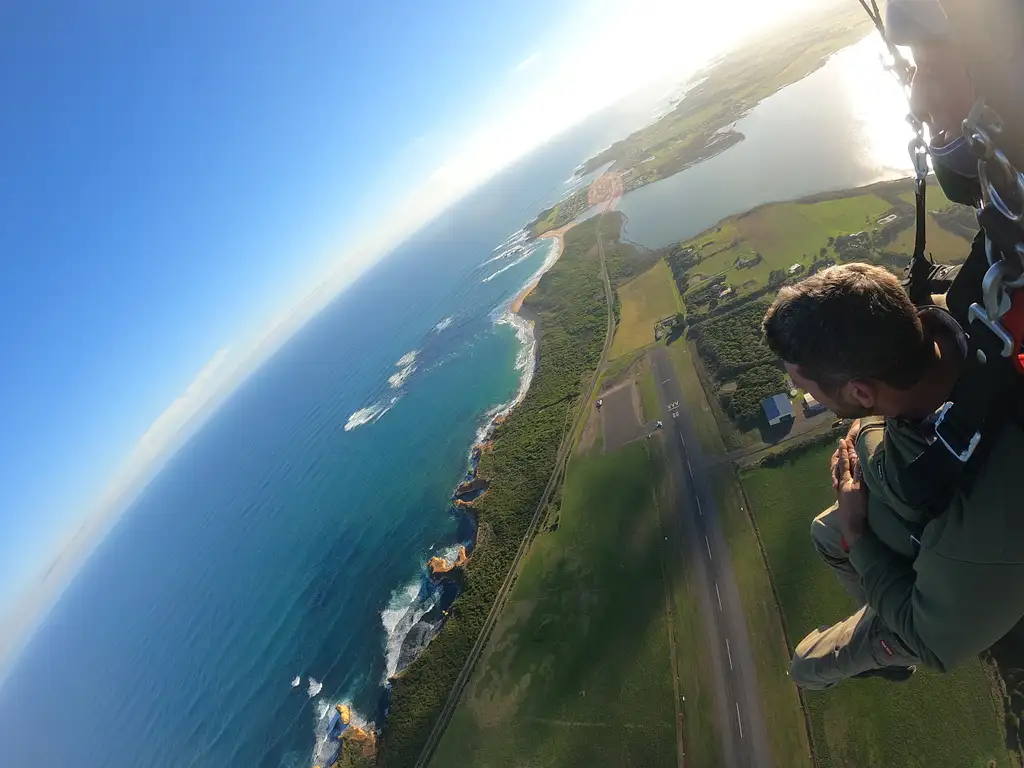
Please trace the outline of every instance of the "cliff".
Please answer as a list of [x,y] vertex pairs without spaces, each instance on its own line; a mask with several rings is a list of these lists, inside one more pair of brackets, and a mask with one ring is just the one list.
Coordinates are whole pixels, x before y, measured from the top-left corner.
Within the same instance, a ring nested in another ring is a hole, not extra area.
[[430,559],[427,564],[428,571],[431,577],[434,577],[441,574],[445,574],[462,567],[470,560],[466,550],[465,546],[461,546],[456,559],[454,562],[450,562],[444,558],[435,556]]
[[489,481],[479,477],[475,477],[462,483],[454,489],[453,498],[458,501],[469,501],[475,498],[487,489],[489,485]]

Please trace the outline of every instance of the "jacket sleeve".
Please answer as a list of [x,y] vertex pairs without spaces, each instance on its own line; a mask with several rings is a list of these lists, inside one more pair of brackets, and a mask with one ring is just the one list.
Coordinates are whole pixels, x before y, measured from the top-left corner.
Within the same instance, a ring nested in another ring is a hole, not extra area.
[[889,628],[894,630],[910,651],[928,665],[945,672],[989,647],[1009,631],[1024,614],[1024,563],[980,563],[955,560],[924,548],[912,563],[891,551],[869,531],[851,547],[850,559],[862,580],[868,604]]

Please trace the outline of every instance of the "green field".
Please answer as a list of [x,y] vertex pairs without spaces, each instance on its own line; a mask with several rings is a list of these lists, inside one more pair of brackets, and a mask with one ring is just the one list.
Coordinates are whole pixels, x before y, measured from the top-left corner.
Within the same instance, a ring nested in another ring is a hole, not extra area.
[[[848,682],[830,691],[806,693],[814,748],[821,768],[916,766],[963,766],[1012,765],[1003,744],[999,706],[980,661],[972,661],[946,677],[923,669],[908,683],[899,686],[874,680]],[[783,610],[791,648],[811,629],[843,619],[857,608],[812,548],[809,537],[810,520],[833,501],[826,468],[833,446],[827,442],[776,468],[759,468],[742,474],[742,485],[749,499]],[[741,573],[746,569],[743,555],[732,549],[734,563],[748,609]],[[743,501],[737,498],[729,504],[722,498],[723,516],[738,520],[735,507]],[[782,655],[773,662],[777,669],[783,668],[788,660]],[[759,678],[765,687],[763,662],[759,661]],[[752,616],[750,635],[755,638],[759,635]]]
[[539,532],[521,566],[517,583],[432,761],[434,767],[469,766],[675,766],[676,736],[666,584],[662,562],[664,536],[653,489],[661,474],[660,463],[651,463],[648,442],[638,442],[610,455],[575,456],[569,467],[556,529]]
[[619,322],[609,356],[612,360],[653,343],[655,323],[682,310],[682,306],[674,280],[666,262],[660,259],[653,267],[619,288],[618,293],[621,307]]
[[[926,249],[935,261],[946,264],[962,262],[970,252],[971,242],[940,227],[930,213],[927,217],[926,232]],[[894,242],[889,247],[897,252],[909,254],[913,252],[915,241],[915,228],[912,226],[900,233]]]
[[[806,270],[820,257],[821,248],[829,248],[829,238],[873,228],[872,223],[892,208],[891,203],[872,193],[862,193],[838,199],[813,202],[790,202],[766,205],[745,214],[723,221],[715,228],[681,244],[681,248],[695,248],[700,255],[700,261],[690,269],[690,288],[697,288],[704,279],[724,274],[735,295],[742,296],[765,287],[773,270],[787,270],[798,262]],[[750,267],[740,268],[735,267],[738,260],[750,260],[757,255],[761,256],[760,262]]]
[[648,360],[645,359],[641,366],[639,382],[643,420],[647,423],[657,419],[659,412],[659,405],[656,384],[651,366]]

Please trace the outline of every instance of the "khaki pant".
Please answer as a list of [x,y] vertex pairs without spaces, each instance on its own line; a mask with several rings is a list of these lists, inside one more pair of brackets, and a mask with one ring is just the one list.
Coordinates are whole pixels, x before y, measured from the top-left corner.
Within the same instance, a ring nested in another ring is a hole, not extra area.
[[[830,627],[813,631],[802,640],[796,649],[791,663],[790,674],[796,684],[803,688],[819,690],[828,688],[843,680],[863,672],[888,666],[908,666],[919,663],[919,659],[910,652],[895,633],[884,624],[874,611],[865,605],[850,617]],[[842,535],[835,521],[837,507],[833,506],[814,519],[811,532],[812,541],[824,561],[834,572],[842,585],[855,600],[863,604],[865,599],[860,579],[842,546]]]

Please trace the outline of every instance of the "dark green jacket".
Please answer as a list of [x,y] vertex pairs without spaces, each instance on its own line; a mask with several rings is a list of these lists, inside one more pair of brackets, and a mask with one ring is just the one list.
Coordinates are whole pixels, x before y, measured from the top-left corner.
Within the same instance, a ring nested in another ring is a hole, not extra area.
[[1015,423],[1005,427],[985,464],[979,470],[969,495],[958,492],[944,513],[929,521],[907,503],[900,487],[900,474],[927,442],[918,426],[902,420],[867,419],[856,442],[869,494],[868,520],[871,531],[853,545],[849,558],[861,577],[868,603],[914,654],[929,666],[945,671],[989,648],[1024,617],[1024,431]]

